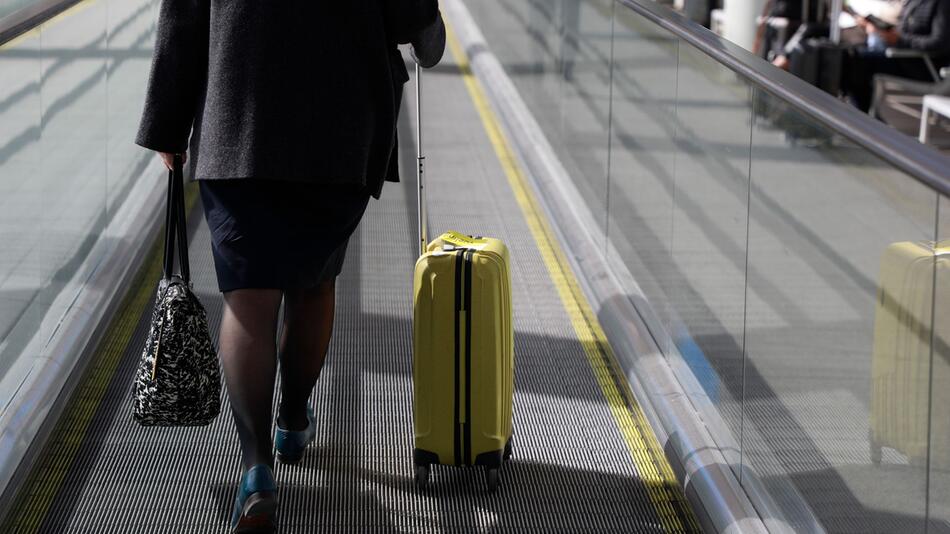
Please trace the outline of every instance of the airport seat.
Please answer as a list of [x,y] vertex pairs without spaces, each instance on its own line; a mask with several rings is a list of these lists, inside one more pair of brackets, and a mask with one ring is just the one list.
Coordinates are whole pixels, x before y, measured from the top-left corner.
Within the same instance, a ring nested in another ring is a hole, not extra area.
[[[923,97],[929,94],[950,96],[950,80],[942,80],[938,82],[924,82],[883,74],[874,75],[874,90],[871,108],[869,112],[872,116],[897,129],[916,138],[919,131]],[[931,126],[929,143],[940,148],[950,148],[950,121],[939,117],[936,125]]]

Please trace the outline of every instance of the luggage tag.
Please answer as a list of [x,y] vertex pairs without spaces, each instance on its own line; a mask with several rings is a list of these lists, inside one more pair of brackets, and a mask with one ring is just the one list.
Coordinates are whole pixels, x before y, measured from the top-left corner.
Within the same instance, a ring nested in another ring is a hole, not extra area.
[[480,250],[484,248],[487,244],[485,239],[479,236],[470,236],[453,231],[449,231],[442,235],[441,238],[445,244],[442,247],[445,252],[462,248],[467,249]]

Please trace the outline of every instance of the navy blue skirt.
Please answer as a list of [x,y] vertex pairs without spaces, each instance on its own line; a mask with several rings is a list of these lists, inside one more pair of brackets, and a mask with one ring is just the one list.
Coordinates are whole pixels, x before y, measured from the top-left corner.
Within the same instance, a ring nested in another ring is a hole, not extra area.
[[220,292],[249,288],[262,288],[288,290],[312,288],[340,274],[349,238],[358,226],[368,204],[369,194],[350,188],[300,182],[273,180],[237,179],[233,180],[201,180],[199,186],[206,219],[211,233],[213,256]]

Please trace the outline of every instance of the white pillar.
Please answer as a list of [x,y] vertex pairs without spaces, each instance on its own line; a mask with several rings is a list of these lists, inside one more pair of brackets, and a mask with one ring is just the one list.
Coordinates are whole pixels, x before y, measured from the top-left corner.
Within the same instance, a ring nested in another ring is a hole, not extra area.
[[756,19],[761,13],[766,0],[724,0],[723,10],[724,14],[724,37],[748,50],[752,50],[756,32]]
[[833,43],[840,43],[840,35],[841,29],[839,23],[840,14],[843,12],[843,0],[833,0],[830,19],[830,37]]

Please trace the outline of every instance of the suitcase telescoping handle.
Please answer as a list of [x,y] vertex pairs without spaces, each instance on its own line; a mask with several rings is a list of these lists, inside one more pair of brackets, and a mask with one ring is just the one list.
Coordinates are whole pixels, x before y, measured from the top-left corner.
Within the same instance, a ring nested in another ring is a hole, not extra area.
[[425,169],[425,157],[423,151],[422,118],[422,78],[421,80],[422,69],[418,63],[415,66],[416,113],[417,137],[416,141],[417,149],[417,198],[419,231],[418,235],[420,248],[420,255],[425,254],[428,243],[428,232],[426,198],[424,181]]

